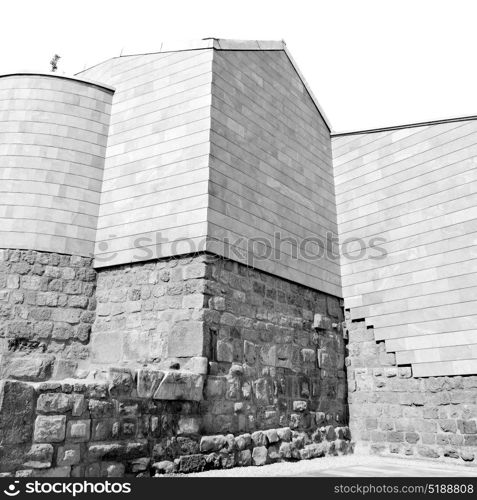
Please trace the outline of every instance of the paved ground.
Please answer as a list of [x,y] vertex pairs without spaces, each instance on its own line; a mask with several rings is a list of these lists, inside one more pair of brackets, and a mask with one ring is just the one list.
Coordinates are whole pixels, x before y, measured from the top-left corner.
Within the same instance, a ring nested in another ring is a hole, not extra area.
[[477,465],[459,465],[451,463],[439,463],[430,461],[401,458],[387,458],[370,456],[350,455],[352,456],[328,457],[291,463],[287,462],[274,464],[261,467],[245,467],[226,470],[209,471],[190,475],[196,477],[328,477],[469,477],[477,477]]

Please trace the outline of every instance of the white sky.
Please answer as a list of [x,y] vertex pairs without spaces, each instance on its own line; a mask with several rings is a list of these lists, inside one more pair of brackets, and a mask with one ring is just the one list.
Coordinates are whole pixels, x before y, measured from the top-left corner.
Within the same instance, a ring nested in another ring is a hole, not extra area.
[[272,0],[242,0],[233,2],[225,0],[133,0],[3,0],[0,5],[0,73],[23,70],[48,72],[50,59],[55,52],[61,55],[58,74],[72,74],[120,53],[151,52],[158,49],[162,40],[187,40],[207,37],[247,39],[284,39],[336,131],[354,130],[434,119],[477,114],[477,1],[473,0]]

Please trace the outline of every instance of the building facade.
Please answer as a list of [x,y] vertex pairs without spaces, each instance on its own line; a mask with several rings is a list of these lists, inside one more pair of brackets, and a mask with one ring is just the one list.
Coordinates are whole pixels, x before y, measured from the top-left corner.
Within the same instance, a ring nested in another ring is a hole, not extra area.
[[7,474],[105,476],[203,470],[352,452],[354,446],[380,452],[472,461],[477,450],[477,362],[473,343],[473,272],[475,209],[474,120],[468,119],[347,134],[332,134],[327,118],[283,43],[208,39],[181,46],[162,46],[160,52],[112,58],[70,78],[54,75],[17,74],[0,76],[0,224],[0,366],[3,396],[0,411],[0,465]]

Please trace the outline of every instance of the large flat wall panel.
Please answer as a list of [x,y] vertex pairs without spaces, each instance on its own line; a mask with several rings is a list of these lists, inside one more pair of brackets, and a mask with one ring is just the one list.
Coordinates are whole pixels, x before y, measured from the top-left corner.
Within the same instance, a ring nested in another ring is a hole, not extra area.
[[35,75],[19,74],[0,76],[0,247],[5,248],[29,249],[87,256],[93,255],[105,154],[113,90],[79,80],[47,75]]
[[256,268],[337,296],[341,296],[339,265],[331,254],[331,241],[337,234],[337,228],[329,130],[314,104],[303,83],[284,51],[218,50],[214,54],[212,94],[209,227],[208,248],[220,254],[228,253],[227,257],[251,264]]
[[82,72],[82,76],[98,79],[115,86],[109,137],[106,157],[95,253],[95,266],[100,267],[122,264],[200,250],[204,250],[207,233],[207,209],[209,174],[208,166],[209,150],[212,69],[213,50],[205,49],[149,54],[116,58]]
[[373,325],[376,341],[385,340],[387,351],[396,353],[397,364],[412,364],[415,376],[477,374],[477,335],[476,331],[477,305],[477,120],[464,120],[437,123],[414,127],[332,137],[339,235],[344,252],[341,261],[344,301],[353,319],[365,318],[369,325]]

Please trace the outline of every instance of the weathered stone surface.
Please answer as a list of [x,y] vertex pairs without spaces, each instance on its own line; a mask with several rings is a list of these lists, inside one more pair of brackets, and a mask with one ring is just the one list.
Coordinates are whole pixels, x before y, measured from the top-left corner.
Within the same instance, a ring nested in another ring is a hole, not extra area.
[[90,458],[94,460],[113,461],[117,459],[122,460],[132,460],[147,455],[147,441],[142,441],[140,442],[131,442],[121,443],[117,442],[111,443],[96,443],[88,445],[88,451]]
[[206,380],[206,384],[205,391],[206,399],[219,399],[223,397],[225,393],[226,389],[226,385],[227,381],[225,377],[218,377],[209,375]]
[[288,442],[291,441],[292,437],[292,432],[290,428],[289,427],[285,427],[283,428],[278,428],[277,431],[278,436],[280,440]]
[[193,455],[183,456],[179,458],[179,463],[178,467],[180,472],[185,473],[199,472],[203,471],[206,465],[206,460],[204,455],[198,454]]
[[240,451],[244,450],[247,448],[251,447],[252,441],[250,433],[246,433],[235,437],[235,442],[236,448]]
[[66,436],[67,440],[77,443],[81,442],[85,442],[89,441],[90,437],[91,427],[91,420],[88,419],[84,420],[71,420],[68,422]]
[[7,381],[0,381],[0,445],[5,445],[30,442],[33,429],[33,420],[35,400],[35,393],[33,388],[25,383],[5,380]]
[[87,407],[86,402],[84,395],[80,394],[74,394],[73,397],[73,401],[72,416],[75,417],[79,417],[83,415],[86,410]]
[[134,381],[132,375],[130,371],[126,369],[110,368],[109,371],[109,392],[112,397],[125,396],[130,395],[134,385]]
[[149,457],[141,457],[130,461],[130,468],[133,473],[143,472],[147,470],[150,464],[151,460]]
[[226,438],[222,435],[216,435],[212,436],[202,436],[200,443],[200,451],[203,453],[218,451],[223,448],[226,444]]
[[425,446],[419,446],[418,449],[418,454],[424,457],[429,458],[439,458],[439,454],[435,449]]
[[28,468],[41,469],[47,468],[51,467],[53,456],[54,450],[52,444],[33,444],[26,456],[26,461],[23,465]]
[[237,457],[237,465],[240,466],[248,466],[252,465],[252,455],[250,450],[249,449],[245,449],[238,452]]
[[159,400],[177,400],[200,401],[203,397],[204,376],[182,371],[170,371],[165,373],[165,375],[154,394],[153,398]]
[[255,447],[267,446],[268,444],[268,439],[266,433],[262,431],[257,431],[251,434],[251,436],[253,444]]
[[144,398],[151,398],[154,394],[165,375],[163,371],[146,369],[140,369],[137,373],[137,392],[139,397]]
[[32,475],[33,477],[48,478],[53,478],[70,477],[71,473],[71,466],[61,466],[63,467],[58,467],[47,469],[39,469],[34,471]]
[[69,466],[79,464],[81,460],[81,452],[79,444],[70,444],[63,446],[59,446],[57,454],[57,466]]
[[276,429],[271,429],[264,431],[268,441],[271,444],[276,443],[279,441],[279,437]]
[[6,354],[2,354],[0,361],[0,378],[10,378],[28,381],[38,381],[47,379],[51,375],[54,358],[53,356],[45,354],[26,355]]
[[[45,314],[36,303],[34,312],[47,339],[54,336],[56,349],[74,345],[82,330],[89,331],[82,341],[86,343],[98,300],[98,314],[92,329],[92,368],[87,367],[89,346],[67,353],[70,358],[55,360],[55,377],[61,373],[83,377],[81,382],[61,379],[38,386],[38,415],[31,414],[30,423],[37,417],[67,417],[65,436],[51,424],[41,433],[52,435],[52,440],[36,443],[55,444],[54,465],[70,468],[75,477],[86,475],[106,477],[105,463],[113,471],[125,464],[127,473],[150,474],[145,464],[151,453],[156,463],[166,460],[181,470],[201,468],[202,459],[183,457],[205,456],[206,467],[227,467],[280,460],[285,455],[290,459],[299,459],[299,450],[310,443],[317,426],[343,425],[346,413],[344,371],[338,369],[344,345],[336,330],[312,332],[313,311],[326,312],[326,298],[323,294],[231,262],[214,264],[206,281],[184,280],[187,257],[178,263],[165,261],[102,270],[96,293],[92,281],[83,281],[80,287],[64,282],[77,280],[79,268],[74,268],[75,278],[65,278],[64,269],[47,271],[52,274],[41,293],[46,308],[64,308],[63,312],[55,312],[51,330],[47,330]],[[175,344],[183,355],[170,356],[172,332],[181,330],[191,335],[197,326],[203,334],[200,354],[184,357],[183,345]],[[284,428],[293,409],[296,429],[309,433],[292,442],[291,428]],[[202,294],[220,297],[214,309],[201,309]],[[318,348],[327,359],[321,370],[317,366],[315,353]],[[18,345],[19,352],[39,346],[22,343]],[[32,279],[27,286],[43,286],[42,282]],[[98,337],[102,348],[94,353]],[[33,296],[26,294],[22,300],[31,300]],[[320,411],[324,416],[321,421],[316,418]],[[459,415],[452,419],[470,420]],[[24,322],[17,328],[29,327]]]
[[208,371],[208,358],[195,356],[196,357],[192,357],[184,364],[183,369],[198,374],[203,375],[207,375]]
[[219,340],[217,343],[217,361],[223,362],[227,362],[232,363],[233,361],[233,346],[232,342],[225,340]]
[[54,413],[65,413],[71,410],[73,406],[73,396],[69,394],[59,393],[43,393],[38,397],[37,404],[37,411],[40,413],[47,413],[45,414]]
[[293,455],[292,454],[292,444],[288,442],[282,442],[280,445],[279,450],[279,454],[282,459],[291,459]]
[[465,450],[465,449],[460,451],[460,456],[464,461],[469,462],[474,460],[474,453],[469,450]]
[[34,442],[45,443],[54,443],[63,441],[65,437],[66,425],[66,418],[64,415],[58,416],[50,416],[38,415],[35,421],[34,438]]
[[185,435],[198,434],[200,430],[200,419],[197,417],[193,417],[183,416],[179,418],[178,427],[178,435]]
[[125,472],[125,465],[121,463],[101,463],[100,474],[101,477],[123,477]]
[[191,320],[174,324],[169,336],[168,347],[168,357],[192,357],[196,356],[201,357],[204,355],[205,344],[204,339],[204,323],[200,321],[189,321]]
[[257,466],[262,466],[268,463],[268,449],[264,446],[257,446],[253,448],[252,455],[253,464]]
[[172,474],[176,472],[177,470],[177,466],[174,462],[165,460],[166,461],[163,461],[157,462],[152,465],[152,469],[156,472],[157,475],[166,474]]

